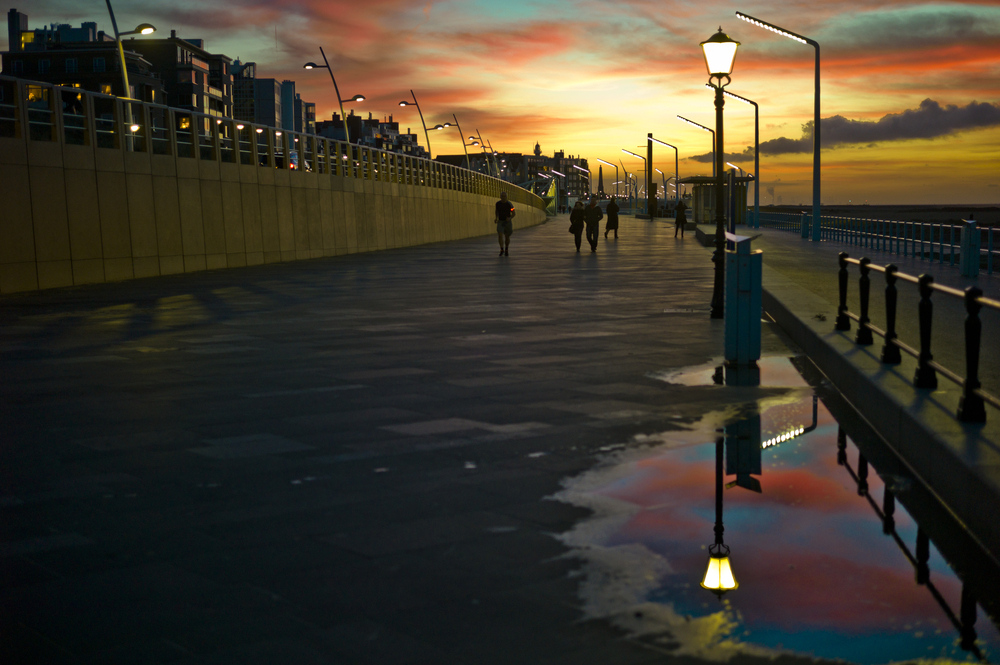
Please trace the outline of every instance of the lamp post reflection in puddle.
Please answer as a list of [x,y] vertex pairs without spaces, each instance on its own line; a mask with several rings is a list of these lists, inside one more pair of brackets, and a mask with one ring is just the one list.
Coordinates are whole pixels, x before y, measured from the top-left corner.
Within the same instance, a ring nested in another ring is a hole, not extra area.
[[727,591],[738,588],[729,560],[730,548],[724,544],[723,534],[724,530],[723,521],[723,466],[725,437],[719,436],[716,441],[716,489],[715,504],[716,516],[714,529],[715,535],[715,542],[709,546],[709,561],[701,586],[721,598]]

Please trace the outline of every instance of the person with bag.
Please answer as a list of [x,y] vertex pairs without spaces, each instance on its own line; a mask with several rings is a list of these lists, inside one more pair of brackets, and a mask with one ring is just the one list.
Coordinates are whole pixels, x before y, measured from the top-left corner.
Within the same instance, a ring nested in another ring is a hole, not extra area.
[[575,204],[570,214],[570,223],[569,232],[573,234],[575,239],[576,251],[580,252],[582,234],[584,229],[584,219],[585,219],[583,202],[578,200]]
[[512,220],[516,214],[513,204],[508,199],[507,193],[505,191],[500,194],[500,200],[496,202],[495,207],[496,215],[495,220],[497,227],[498,240],[500,247],[500,256],[509,256],[509,247],[510,237],[513,231]]
[[592,252],[596,252],[598,242],[600,221],[603,219],[604,215],[602,210],[598,204],[598,200],[597,196],[592,196],[590,203],[585,209],[584,216],[586,227],[586,234],[588,242],[590,243]]
[[610,231],[614,230],[614,237],[618,239],[619,217],[619,212],[620,208],[616,201],[616,197],[612,197],[606,208],[607,214],[607,219],[604,237],[607,238]]

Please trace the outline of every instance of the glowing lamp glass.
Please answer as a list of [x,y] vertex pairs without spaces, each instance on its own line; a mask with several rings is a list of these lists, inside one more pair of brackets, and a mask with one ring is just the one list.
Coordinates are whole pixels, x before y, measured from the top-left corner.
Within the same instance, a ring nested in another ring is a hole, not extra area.
[[735,579],[730,565],[728,548],[722,546],[717,549],[715,545],[710,550],[710,556],[707,569],[701,587],[720,595],[730,590],[738,588],[738,584]]
[[709,39],[701,43],[708,72],[710,76],[728,76],[732,71],[737,50],[740,44],[723,33],[720,26],[719,31]]

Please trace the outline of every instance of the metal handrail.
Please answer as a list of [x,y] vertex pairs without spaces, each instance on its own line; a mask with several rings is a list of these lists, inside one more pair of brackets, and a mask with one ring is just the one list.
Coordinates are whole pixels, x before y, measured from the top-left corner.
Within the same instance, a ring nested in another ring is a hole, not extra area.
[[[971,285],[964,291],[935,283],[930,275],[914,276],[899,272],[895,265],[879,266],[870,263],[869,258],[853,259],[843,251],[838,256],[839,270],[838,274],[839,302],[835,330],[849,332],[851,319],[859,323],[855,343],[859,345],[872,345],[874,333],[885,340],[880,360],[886,364],[898,364],[901,360],[899,352],[904,352],[917,359],[918,365],[913,384],[919,388],[933,389],[937,387],[937,374],[942,375],[963,389],[956,416],[960,421],[982,423],[986,421],[985,402],[1000,410],[1000,398],[982,389],[978,376],[979,356],[982,338],[982,325],[979,313],[982,306],[1000,312],[1000,301],[984,297],[980,288]],[[933,312],[931,297],[934,292],[963,299],[967,314],[965,326],[966,377],[961,375],[933,360],[931,349],[931,331]],[[896,282],[900,279],[918,286],[921,298],[918,307],[920,335],[920,348],[916,349],[898,340],[895,328],[897,300]],[[868,273],[873,270],[884,274],[886,281],[885,299],[887,328],[883,330],[870,323],[869,316],[870,281]],[[848,265],[858,265],[860,273],[859,285],[860,313],[854,314],[847,309]]]

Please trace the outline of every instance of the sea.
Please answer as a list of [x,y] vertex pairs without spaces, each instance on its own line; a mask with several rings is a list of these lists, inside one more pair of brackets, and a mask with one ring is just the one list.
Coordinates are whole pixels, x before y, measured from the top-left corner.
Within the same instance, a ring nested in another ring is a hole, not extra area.
[[[1000,205],[971,205],[949,204],[946,205],[822,205],[822,215],[884,220],[958,224],[965,220],[975,220],[980,227],[1000,227]],[[787,205],[767,206],[761,205],[761,210],[780,212],[811,212],[811,206],[791,206]]]

